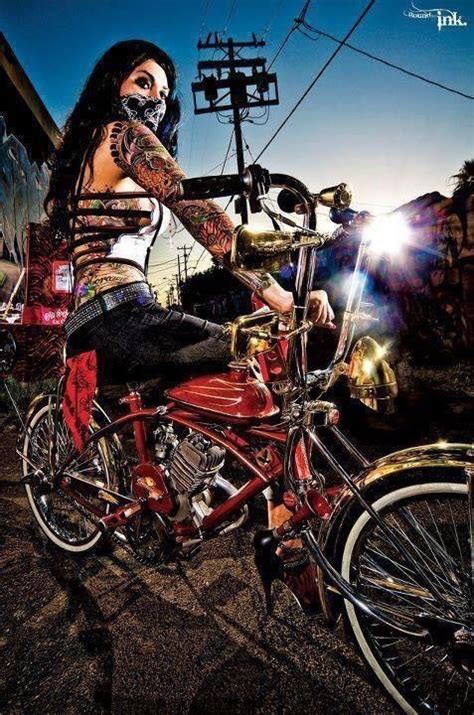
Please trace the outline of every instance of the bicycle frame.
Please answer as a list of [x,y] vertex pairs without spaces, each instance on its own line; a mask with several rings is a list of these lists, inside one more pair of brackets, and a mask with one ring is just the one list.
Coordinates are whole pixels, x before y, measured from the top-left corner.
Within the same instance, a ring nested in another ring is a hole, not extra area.
[[[138,465],[133,470],[135,474],[144,474],[153,461],[148,445],[149,428],[155,421],[167,421],[201,434],[222,447],[237,460],[251,477],[244,485],[206,516],[200,525],[171,522],[174,534],[191,542],[217,536],[228,519],[243,509],[249,501],[280,479],[296,498],[291,517],[273,531],[281,541],[292,534],[302,535],[320,570],[320,589],[324,603],[326,577],[333,583],[338,593],[377,621],[410,636],[424,638],[429,632],[414,621],[409,626],[377,608],[377,604],[358,594],[351,584],[340,575],[326,554],[326,548],[334,533],[334,527],[350,500],[356,499],[384,531],[396,548],[410,561],[410,556],[395,535],[388,530],[365,496],[366,488],[396,471],[436,466],[472,469],[474,454],[469,445],[449,445],[442,451],[435,445],[400,452],[371,464],[337,427],[329,414],[336,406],[309,398],[309,389],[319,388],[321,395],[333,384],[348,354],[358,322],[368,317],[360,312],[365,284],[370,265],[369,243],[363,239],[360,243],[338,343],[333,359],[326,369],[307,373],[306,331],[295,330],[306,321],[316,262],[316,246],[299,247],[293,311],[288,342],[286,370],[289,385],[283,397],[282,413],[285,417],[280,423],[250,420],[234,423],[224,416],[211,416],[198,408],[186,409],[172,400],[159,408],[143,408],[139,392],[133,390],[121,401],[129,406],[129,413],[93,433],[86,445],[117,433],[128,426],[133,428]],[[361,471],[354,477],[339,463],[325,446],[315,422],[315,415],[323,413],[324,425],[358,463]],[[312,448],[317,451],[341,479],[341,490],[324,493],[312,461]],[[163,479],[162,491],[153,497],[154,509],[159,513],[166,513],[168,491]],[[313,231],[316,226],[315,207],[308,204],[304,226]],[[116,498],[120,506],[129,507],[134,500],[101,487],[102,491]],[[317,519],[321,538],[316,537],[310,522]],[[280,175],[272,184],[286,186],[286,177]],[[474,479],[469,478],[471,509],[473,503],[472,492]],[[63,475],[72,459],[72,455],[60,468]],[[73,486],[62,484],[76,498]],[[299,184],[294,189],[297,193],[306,188]],[[427,584],[436,598],[434,584]]]

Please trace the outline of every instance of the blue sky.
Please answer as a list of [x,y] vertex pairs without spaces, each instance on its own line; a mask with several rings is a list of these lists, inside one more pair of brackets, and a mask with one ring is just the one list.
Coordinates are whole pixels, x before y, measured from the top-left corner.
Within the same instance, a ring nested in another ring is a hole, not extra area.
[[[344,48],[259,162],[272,171],[282,171],[298,176],[314,190],[344,180],[352,185],[355,206],[380,211],[398,205],[428,191],[450,192],[448,179],[474,151],[474,102],[413,79]],[[56,122],[61,126],[75,102],[85,80],[99,56],[114,43],[122,39],[143,38],[162,46],[177,62],[184,118],[180,134],[179,162],[189,177],[204,173],[223,159],[232,125],[220,125],[214,115],[193,116],[191,84],[196,74],[198,36],[225,28],[228,17],[227,35],[239,40],[266,31],[267,47],[257,52],[270,60],[304,3],[300,0],[200,0],[133,2],[129,0],[35,0],[2,0],[0,14],[1,28]],[[435,21],[414,19],[404,16],[411,0],[378,0],[350,40],[353,45],[474,96],[474,3],[468,0],[443,0],[443,7],[458,11],[469,25],[437,31]],[[273,68],[278,74],[280,105],[271,108],[269,121],[263,126],[244,124],[244,135],[255,157],[332,52],[336,45],[322,37],[315,42],[295,32]],[[337,37],[342,37],[366,5],[365,0],[313,0],[306,20]],[[163,239],[154,251],[153,262],[176,256],[175,249]],[[163,288],[170,272],[158,271],[155,276]],[[175,238],[174,246],[192,241],[182,233]],[[415,0],[419,8],[437,5],[429,0]],[[191,265],[201,252],[199,245],[192,250]],[[233,158],[226,169],[235,170]],[[204,256],[198,268],[209,263]],[[210,56],[200,52],[200,60]]]

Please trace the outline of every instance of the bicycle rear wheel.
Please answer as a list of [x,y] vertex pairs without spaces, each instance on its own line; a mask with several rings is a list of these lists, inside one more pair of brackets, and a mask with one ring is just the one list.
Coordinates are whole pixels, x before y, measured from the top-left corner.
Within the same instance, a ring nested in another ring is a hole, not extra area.
[[[26,494],[34,516],[43,532],[54,545],[66,551],[74,553],[84,553],[90,551],[99,544],[103,536],[94,523],[81,513],[71,498],[64,495],[54,484],[54,473],[64,461],[67,455],[74,451],[73,441],[64,420],[61,408],[55,395],[49,395],[39,402],[28,419],[21,451],[23,456],[22,465],[23,475],[26,476],[39,469],[45,477],[42,482],[33,479],[25,485]],[[67,474],[99,482],[112,489],[118,489],[118,480],[111,453],[112,445],[106,438],[102,438],[75,457],[68,466]],[[74,488],[79,490],[84,500],[103,511],[104,515],[108,512],[109,506],[95,496],[86,485],[74,480]],[[104,417],[96,407],[93,411],[90,427],[91,432],[98,429]]]
[[370,618],[344,601],[346,621],[367,663],[384,687],[406,713],[472,713],[474,709],[474,673],[471,653],[467,662],[460,659],[456,644],[457,623],[465,624],[469,631],[473,625],[473,607],[470,588],[471,569],[468,494],[467,484],[462,475],[455,479],[431,478],[419,475],[405,486],[394,486],[388,479],[384,494],[379,494],[373,506],[388,527],[394,530],[413,560],[403,557],[367,512],[363,512],[349,525],[342,552],[341,573],[358,591],[377,605],[380,610],[403,621],[421,613],[430,633],[426,640],[413,639]]

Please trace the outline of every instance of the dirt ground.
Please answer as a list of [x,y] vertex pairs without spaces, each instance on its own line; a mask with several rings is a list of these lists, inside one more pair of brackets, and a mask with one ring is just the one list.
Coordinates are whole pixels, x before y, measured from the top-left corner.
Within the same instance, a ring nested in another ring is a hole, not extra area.
[[[140,565],[117,547],[110,554],[75,559],[47,545],[41,536],[18,481],[19,463],[14,451],[15,429],[10,418],[5,420],[0,433],[0,561],[2,577],[0,652],[0,700],[2,711],[10,713],[357,713],[392,713],[395,709],[371,679],[367,669],[339,630],[331,631],[320,616],[310,619],[302,615],[287,592],[281,589],[274,614],[268,617],[263,610],[262,595],[253,563],[251,532],[245,531],[208,543],[191,562],[158,570]],[[435,441],[441,437],[455,441],[472,441],[468,429],[472,422],[472,389],[461,374],[437,374],[438,380],[430,373],[419,374],[402,397],[401,411],[392,418],[380,418],[350,407],[344,423],[372,457],[408,444]]]

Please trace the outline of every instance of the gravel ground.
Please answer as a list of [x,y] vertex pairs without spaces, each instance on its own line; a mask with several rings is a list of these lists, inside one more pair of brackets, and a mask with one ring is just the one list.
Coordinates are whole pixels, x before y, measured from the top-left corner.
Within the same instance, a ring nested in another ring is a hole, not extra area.
[[[302,615],[287,592],[281,589],[273,617],[265,614],[252,556],[251,533],[245,531],[208,543],[191,562],[158,570],[139,565],[119,548],[106,555],[76,559],[50,547],[41,537],[18,482],[19,466],[14,450],[15,432],[6,424],[0,430],[0,565],[3,578],[0,644],[0,704],[5,713],[304,713],[393,713],[395,709],[373,682],[368,671],[338,629],[331,632],[320,617],[309,619]],[[438,381],[430,374],[419,377],[416,390],[417,399],[402,397],[402,412],[392,419],[365,416],[354,406],[347,413],[346,422],[370,454],[382,454],[404,445],[445,437],[466,442],[467,397],[465,379],[456,384],[456,390],[447,387],[455,378]]]

